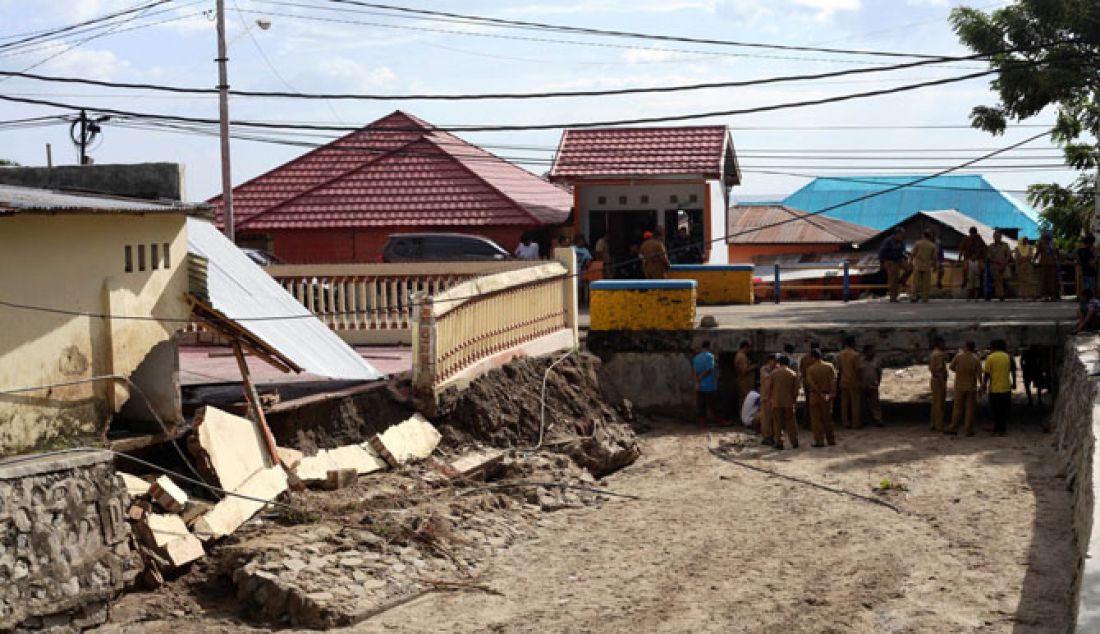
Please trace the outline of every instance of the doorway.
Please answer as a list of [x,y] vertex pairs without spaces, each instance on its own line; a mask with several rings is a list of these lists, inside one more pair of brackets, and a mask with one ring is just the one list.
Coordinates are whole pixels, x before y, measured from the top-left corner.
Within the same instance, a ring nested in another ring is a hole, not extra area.
[[636,211],[616,211],[612,212],[598,211],[591,212],[589,218],[589,244],[594,246],[601,237],[607,237],[610,262],[606,263],[604,269],[604,276],[610,278],[630,279],[643,277],[640,263],[637,259],[637,250],[641,243],[645,232],[654,230],[657,225],[658,216],[656,211]]

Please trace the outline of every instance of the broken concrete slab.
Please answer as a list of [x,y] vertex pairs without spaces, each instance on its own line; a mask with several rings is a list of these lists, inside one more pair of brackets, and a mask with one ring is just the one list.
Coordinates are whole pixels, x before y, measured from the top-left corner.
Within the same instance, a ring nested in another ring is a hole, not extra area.
[[194,431],[188,443],[189,449],[196,459],[198,468],[208,480],[216,483],[223,488],[232,491],[259,472],[272,466],[275,462],[268,451],[263,431],[256,422],[208,406],[199,409],[194,418]]
[[147,513],[141,522],[136,523],[138,533],[146,545],[165,558],[173,567],[178,567],[202,557],[205,553],[201,543],[187,528],[182,519],[176,515]]
[[391,427],[381,434],[371,438],[370,445],[389,463],[395,468],[413,460],[424,459],[430,456],[441,440],[441,436],[432,424],[421,414],[416,414],[410,418]]
[[287,474],[281,466],[274,466],[259,472],[242,484],[234,491],[237,495],[228,495],[214,506],[212,510],[198,519],[194,525],[195,534],[203,541],[222,538],[232,533],[271,501],[286,490],[288,485]]
[[304,456],[302,452],[296,449],[284,447],[277,447],[277,453],[280,459],[280,461],[287,470],[293,471],[300,463]]
[[334,490],[346,488],[355,484],[358,475],[355,469],[351,468],[344,468],[335,470],[328,471],[324,487],[325,489]]
[[494,449],[483,449],[466,454],[451,462],[449,466],[455,477],[471,477],[483,473],[494,465],[499,464],[504,456],[504,452]]
[[151,484],[145,480],[137,476],[123,472],[119,472],[118,474],[131,498],[136,498],[148,494]]
[[187,494],[166,475],[157,478],[150,487],[148,492],[151,498],[162,508],[171,513],[178,513],[183,510],[189,499]]
[[358,475],[363,475],[387,468],[386,462],[369,445],[365,444],[350,445],[329,450],[321,450],[316,455],[303,458],[294,470],[295,475],[305,483],[312,484],[325,482],[330,471],[345,469],[354,469]]

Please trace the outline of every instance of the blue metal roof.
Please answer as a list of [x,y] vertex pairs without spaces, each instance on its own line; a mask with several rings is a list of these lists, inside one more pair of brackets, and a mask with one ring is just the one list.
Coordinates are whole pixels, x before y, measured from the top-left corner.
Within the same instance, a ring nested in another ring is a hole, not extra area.
[[991,227],[1019,229],[1019,235],[1037,238],[1039,234],[1038,215],[1032,208],[993,186],[981,175],[961,175],[947,174],[881,195],[850,203],[845,202],[919,180],[922,176],[865,176],[819,177],[786,198],[783,204],[811,212],[816,212],[839,204],[843,205],[822,214],[829,217],[884,230],[920,211],[954,209]]

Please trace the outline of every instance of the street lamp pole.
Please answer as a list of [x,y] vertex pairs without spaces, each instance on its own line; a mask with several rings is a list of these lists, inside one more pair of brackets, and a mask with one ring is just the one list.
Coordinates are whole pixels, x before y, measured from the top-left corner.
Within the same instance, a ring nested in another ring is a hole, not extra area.
[[224,231],[229,240],[235,242],[235,228],[232,187],[230,153],[228,87],[227,72],[227,48],[225,36],[225,11],[224,0],[216,0],[217,59],[218,64],[219,118],[223,213]]

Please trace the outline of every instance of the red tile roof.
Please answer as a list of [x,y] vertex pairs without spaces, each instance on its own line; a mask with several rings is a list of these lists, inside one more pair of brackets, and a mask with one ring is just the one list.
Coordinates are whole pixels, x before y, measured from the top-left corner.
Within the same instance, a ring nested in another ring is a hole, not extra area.
[[878,233],[875,229],[808,212],[783,205],[770,204],[766,205],[738,205],[730,208],[727,219],[727,244],[846,244],[861,243]]
[[[572,195],[558,186],[399,110],[360,129],[233,188],[234,208],[238,232],[247,230],[432,226],[479,226],[560,224],[568,218],[572,204]],[[222,216],[221,195],[208,201],[217,209],[219,224]]]
[[726,178],[731,186],[741,180],[727,126],[694,126],[688,127],[587,129],[571,129],[564,132],[550,175],[551,181],[570,180],[588,177],[628,177],[661,175],[701,176],[712,179]]

